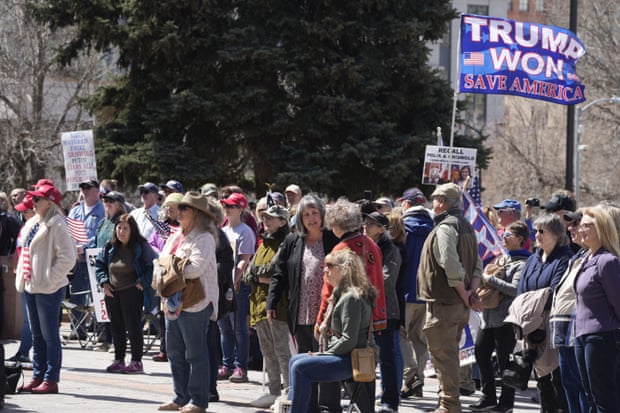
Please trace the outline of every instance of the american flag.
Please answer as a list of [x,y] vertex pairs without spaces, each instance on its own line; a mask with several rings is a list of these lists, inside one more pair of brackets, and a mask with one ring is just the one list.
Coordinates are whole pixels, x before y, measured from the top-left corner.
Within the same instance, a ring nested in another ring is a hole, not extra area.
[[23,277],[25,281],[29,281],[31,278],[31,264],[30,260],[29,247],[28,247],[23,246],[21,251],[22,267],[22,271]]
[[482,52],[464,52],[463,55],[463,63],[464,65],[473,66],[484,66],[484,53]]
[[482,206],[481,194],[480,189],[479,180],[477,176],[473,176],[471,184],[469,186],[468,190],[469,194],[474,201],[476,202],[477,206]]
[[67,215],[66,221],[70,235],[75,240],[78,245],[88,244],[89,240],[84,224],[83,220],[74,219],[68,216]]
[[146,209],[144,212],[146,216],[159,234],[163,239],[167,239],[169,236],[174,234],[178,230],[178,226],[169,225],[167,222],[157,220],[157,219],[153,218]]
[[480,205],[475,202],[469,192],[463,191],[463,204],[464,216],[472,225],[476,233],[478,244],[479,255],[484,265],[488,263],[495,257],[503,253],[502,241],[498,235],[496,230],[482,211]]

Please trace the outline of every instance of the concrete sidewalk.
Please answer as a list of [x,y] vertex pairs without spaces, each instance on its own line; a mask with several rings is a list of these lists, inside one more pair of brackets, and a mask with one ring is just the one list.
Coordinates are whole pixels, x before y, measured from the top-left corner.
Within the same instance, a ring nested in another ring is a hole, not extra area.
[[[4,412],[30,412],[53,413],[81,412],[94,413],[152,413],[157,411],[157,406],[172,399],[172,382],[168,363],[154,362],[150,359],[151,354],[146,354],[143,361],[145,374],[135,375],[112,374],[104,371],[113,359],[113,354],[81,349],[76,341],[70,341],[63,348],[63,368],[61,372],[60,393],[52,395],[41,395],[25,394],[7,395]],[[251,407],[249,403],[262,395],[266,389],[262,385],[263,372],[249,371],[249,383],[236,384],[225,381],[218,381],[219,402],[209,404],[208,412],[234,413],[241,412],[262,412],[262,410]],[[420,399],[413,398],[402,401],[399,412],[422,412],[435,407],[437,402],[437,383],[435,379],[428,378],[424,388],[424,398]],[[517,403],[514,412],[538,412],[538,406],[532,402],[531,397],[536,394],[532,388],[517,394]],[[16,352],[19,343],[14,341],[4,341],[7,358]],[[479,393],[469,397],[462,397],[462,403],[465,407],[478,399]],[[31,379],[31,371],[25,371],[25,380]]]

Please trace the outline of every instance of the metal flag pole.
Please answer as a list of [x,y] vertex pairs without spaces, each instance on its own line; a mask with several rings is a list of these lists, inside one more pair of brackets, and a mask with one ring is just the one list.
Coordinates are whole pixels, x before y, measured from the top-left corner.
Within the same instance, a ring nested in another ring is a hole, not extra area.
[[457,56],[456,61],[455,82],[453,98],[453,103],[451,124],[450,137],[450,147],[454,146],[455,125],[459,85],[460,79],[460,63],[461,55],[460,51],[461,45],[461,34],[460,23],[459,25],[457,41],[456,50]]

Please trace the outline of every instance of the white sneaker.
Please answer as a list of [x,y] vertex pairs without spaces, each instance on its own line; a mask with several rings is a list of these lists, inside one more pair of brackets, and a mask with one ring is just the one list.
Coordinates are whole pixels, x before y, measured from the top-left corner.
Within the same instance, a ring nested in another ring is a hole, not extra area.
[[275,401],[278,397],[279,396],[269,394],[265,394],[263,395],[257,399],[251,402],[250,403],[251,406],[259,408],[267,408],[271,406]]
[[270,409],[271,411],[272,409],[274,413],[289,413],[291,408],[292,402],[285,397],[281,397],[277,398],[274,404]]

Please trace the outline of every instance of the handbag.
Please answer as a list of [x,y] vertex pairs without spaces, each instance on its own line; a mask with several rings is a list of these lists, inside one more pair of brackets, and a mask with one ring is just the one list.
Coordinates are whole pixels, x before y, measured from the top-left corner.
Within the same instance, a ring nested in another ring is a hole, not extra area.
[[175,255],[169,255],[155,259],[153,285],[159,296],[167,298],[180,291],[187,285],[183,274],[184,267],[188,261],[186,258],[181,258]]
[[375,352],[373,347],[370,346],[362,348],[356,348],[351,351],[351,360],[353,377],[353,381],[358,382],[371,382],[375,380]]
[[15,394],[17,390],[18,384],[21,377],[23,383],[23,368],[20,362],[4,361],[4,368],[6,379],[6,386],[5,390],[6,394]]
[[360,348],[356,348],[351,351],[352,377],[354,382],[373,382],[375,379],[376,370],[375,357],[375,351],[370,343],[372,323],[372,310],[368,330],[367,347]]
[[200,279],[188,279],[184,281],[186,285],[183,289],[181,293],[181,299],[183,308],[187,308],[193,306],[201,300],[205,298],[205,293]]
[[536,358],[536,350],[524,350],[521,352],[516,352],[510,355],[506,366],[502,372],[502,384],[522,391],[527,389],[529,380],[532,372],[534,362]]
[[[476,290],[478,296],[484,309],[492,309],[497,308],[502,297],[502,295],[500,291],[488,285],[484,285]],[[485,274],[502,279],[504,278],[506,261],[505,257],[503,255],[498,257],[492,262],[487,265],[484,270]]]

